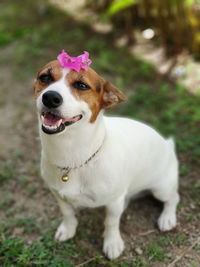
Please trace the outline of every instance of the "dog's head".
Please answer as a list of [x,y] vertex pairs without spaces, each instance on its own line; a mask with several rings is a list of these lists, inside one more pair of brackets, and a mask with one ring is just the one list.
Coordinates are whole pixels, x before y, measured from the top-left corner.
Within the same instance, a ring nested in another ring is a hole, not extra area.
[[106,81],[101,77],[90,67],[87,71],[82,69],[78,72],[71,69],[63,68],[57,59],[44,66],[38,73],[34,86],[35,96],[38,110],[43,132],[47,134],[54,134],[62,132],[68,127],[74,127],[85,121],[89,123],[94,123],[100,111],[101,110],[126,100],[126,97],[114,86],[110,82]]

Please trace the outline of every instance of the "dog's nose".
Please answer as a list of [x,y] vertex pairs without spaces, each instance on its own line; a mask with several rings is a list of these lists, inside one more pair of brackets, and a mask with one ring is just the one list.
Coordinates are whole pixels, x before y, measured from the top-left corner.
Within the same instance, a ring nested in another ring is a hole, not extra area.
[[55,91],[48,91],[44,93],[42,97],[42,101],[45,106],[49,108],[56,108],[60,106],[62,104],[63,100],[62,96],[58,93]]

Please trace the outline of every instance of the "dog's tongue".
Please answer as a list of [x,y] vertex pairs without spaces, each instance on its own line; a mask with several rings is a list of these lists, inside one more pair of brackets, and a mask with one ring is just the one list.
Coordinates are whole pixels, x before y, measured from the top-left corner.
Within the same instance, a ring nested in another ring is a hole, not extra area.
[[44,124],[50,126],[56,126],[62,117],[55,115],[51,113],[46,113],[44,116]]
[[79,120],[80,119],[80,115],[75,116],[71,118],[65,119],[59,116],[55,115],[51,113],[45,113],[44,118],[44,119],[43,123],[48,126],[56,126],[62,118],[62,123],[69,122],[75,122]]

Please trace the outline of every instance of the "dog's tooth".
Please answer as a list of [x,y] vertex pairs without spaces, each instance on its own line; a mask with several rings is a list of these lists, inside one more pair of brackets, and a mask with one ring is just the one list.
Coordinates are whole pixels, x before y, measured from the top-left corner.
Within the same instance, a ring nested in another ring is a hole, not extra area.
[[42,114],[41,117],[42,123],[44,123],[44,116]]
[[46,128],[50,130],[52,129],[51,126],[43,124],[45,128]]
[[[51,125],[53,126],[47,125],[44,123],[43,122],[43,126],[47,129],[51,130],[55,130],[60,126],[61,122],[59,121],[58,125],[53,125],[55,126]],[[62,120],[61,119],[61,121],[62,121]]]
[[62,119],[60,119],[57,125],[58,128],[61,124],[62,122]]

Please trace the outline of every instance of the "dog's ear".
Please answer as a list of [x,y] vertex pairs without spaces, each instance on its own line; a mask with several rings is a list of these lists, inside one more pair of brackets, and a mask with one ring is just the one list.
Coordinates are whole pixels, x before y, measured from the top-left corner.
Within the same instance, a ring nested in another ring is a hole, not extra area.
[[103,91],[102,102],[102,106],[103,110],[105,108],[111,107],[121,102],[127,101],[127,99],[125,95],[120,91],[111,83],[107,81],[104,82]]

